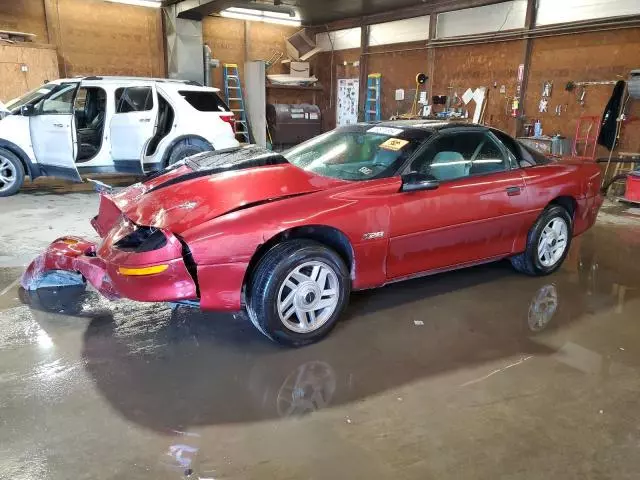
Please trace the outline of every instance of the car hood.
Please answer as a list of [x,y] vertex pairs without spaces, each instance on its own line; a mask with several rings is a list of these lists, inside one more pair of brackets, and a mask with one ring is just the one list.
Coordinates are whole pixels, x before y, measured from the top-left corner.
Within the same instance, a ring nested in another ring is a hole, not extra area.
[[146,182],[134,185],[109,198],[125,216],[136,224],[166,229],[178,234],[202,223],[232,211],[286,198],[311,193],[344,184],[345,181],[319,176],[296,167],[286,162],[273,164],[273,156],[267,165],[256,165],[255,157],[237,162],[226,162],[223,167],[199,169],[188,161],[183,165]]

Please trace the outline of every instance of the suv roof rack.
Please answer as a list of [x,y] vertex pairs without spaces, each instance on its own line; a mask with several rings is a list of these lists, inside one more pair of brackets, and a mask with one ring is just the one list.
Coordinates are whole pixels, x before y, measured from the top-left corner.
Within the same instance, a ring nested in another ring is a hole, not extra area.
[[141,77],[125,76],[97,76],[93,75],[95,76],[79,77],[85,80],[124,80],[153,81],[165,83],[174,83],[190,85],[195,86],[202,86],[202,84],[198,82],[191,80],[172,79],[164,78]]

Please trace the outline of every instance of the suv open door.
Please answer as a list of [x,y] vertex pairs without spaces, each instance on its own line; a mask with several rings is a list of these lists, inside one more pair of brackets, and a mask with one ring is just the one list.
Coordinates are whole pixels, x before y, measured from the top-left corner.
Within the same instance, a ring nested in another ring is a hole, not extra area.
[[150,82],[149,84],[140,84],[133,86],[116,88],[115,93],[115,112],[110,123],[111,154],[116,171],[143,174],[144,172],[143,163],[144,153],[149,142],[153,137],[155,133],[158,110],[157,92],[154,84]]
[[43,98],[33,106],[29,105],[25,106],[25,114],[29,115],[29,125],[31,140],[35,156],[44,174],[76,181],[81,181],[75,162],[76,155],[75,120],[73,112],[74,101],[79,82],[68,82],[56,86]]

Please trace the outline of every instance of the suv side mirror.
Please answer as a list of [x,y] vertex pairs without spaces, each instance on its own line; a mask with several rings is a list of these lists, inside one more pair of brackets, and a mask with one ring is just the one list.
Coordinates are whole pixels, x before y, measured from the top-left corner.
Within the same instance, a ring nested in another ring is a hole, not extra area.
[[21,107],[20,112],[22,116],[33,116],[35,113],[35,109],[33,105],[31,104],[26,104]]
[[431,175],[417,172],[412,172],[401,176],[402,182],[401,192],[410,192],[428,190],[434,190],[438,188],[440,183],[439,180]]

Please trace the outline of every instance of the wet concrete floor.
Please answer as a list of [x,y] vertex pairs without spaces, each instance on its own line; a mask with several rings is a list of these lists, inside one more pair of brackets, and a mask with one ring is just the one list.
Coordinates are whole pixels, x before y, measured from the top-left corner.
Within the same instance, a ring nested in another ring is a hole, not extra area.
[[412,281],[354,295],[344,319],[324,342],[298,350],[279,348],[264,340],[241,315],[204,314],[186,307],[105,300],[93,292],[74,289],[48,289],[29,296],[14,284],[23,269],[22,258],[43,247],[64,227],[70,233],[87,233],[98,202],[93,194],[22,195],[0,200],[3,244],[0,251],[0,479],[435,479],[486,478],[533,479],[638,478],[640,467],[640,219],[622,212],[603,212],[595,228],[574,241],[567,261],[559,273],[542,279],[519,276],[504,262]]

